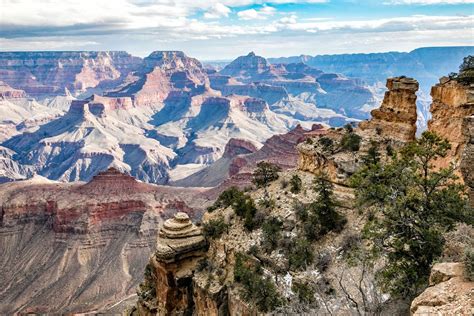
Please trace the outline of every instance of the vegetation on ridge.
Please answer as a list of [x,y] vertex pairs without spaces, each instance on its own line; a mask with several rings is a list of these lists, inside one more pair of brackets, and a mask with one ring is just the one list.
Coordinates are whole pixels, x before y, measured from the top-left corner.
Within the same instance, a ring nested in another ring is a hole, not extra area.
[[357,203],[369,216],[362,235],[371,242],[371,252],[387,257],[387,263],[378,274],[381,287],[396,297],[409,298],[414,297],[426,285],[432,262],[441,255],[444,242],[443,233],[453,228],[456,222],[473,223],[472,211],[468,209],[463,186],[455,182],[456,178],[453,167],[436,170],[433,163],[437,158],[445,156],[450,147],[449,142],[430,132],[424,132],[420,138],[408,144],[386,164],[375,160],[365,165],[352,179],[352,184],[356,189]]

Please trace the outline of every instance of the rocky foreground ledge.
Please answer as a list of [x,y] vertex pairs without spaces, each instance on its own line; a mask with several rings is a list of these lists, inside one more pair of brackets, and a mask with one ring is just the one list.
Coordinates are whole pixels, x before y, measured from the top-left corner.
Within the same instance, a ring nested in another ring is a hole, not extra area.
[[467,280],[465,276],[465,268],[463,263],[439,263],[434,265],[431,271],[429,286],[426,290],[413,300],[410,310],[413,316],[436,315],[472,315],[474,311],[474,282]]

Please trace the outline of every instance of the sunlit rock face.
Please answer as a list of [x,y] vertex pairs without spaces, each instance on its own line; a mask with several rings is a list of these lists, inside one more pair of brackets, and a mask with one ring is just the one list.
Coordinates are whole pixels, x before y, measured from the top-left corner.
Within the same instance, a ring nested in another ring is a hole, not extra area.
[[0,79],[15,88],[24,90],[28,95],[40,97],[49,95],[64,94],[66,89],[73,94],[81,94],[92,88],[105,88],[113,86],[122,80],[141,63],[141,58],[135,57],[125,52],[116,52],[100,51],[92,52],[62,52],[0,52]]
[[[465,150],[466,144],[470,143],[472,135],[471,120],[465,118],[474,115],[474,86],[465,84],[443,77],[438,84],[432,87],[431,94],[433,100],[431,106],[432,119],[428,123],[428,129],[447,139],[451,145],[451,149],[446,157],[440,159],[435,163],[440,167],[447,167],[452,163],[458,167],[462,155]],[[466,153],[466,158],[470,154]]]
[[152,272],[146,275],[143,288],[147,289],[151,287],[155,295],[141,294],[136,308],[140,315],[183,315],[192,314],[194,306],[192,279],[198,260],[204,256],[205,252],[206,242],[200,228],[195,226],[191,221],[186,213],[178,212],[171,218],[165,221],[160,231],[157,243],[157,248],[149,263],[148,269]]
[[367,130],[373,131],[377,134],[402,141],[407,142],[415,139],[417,114],[416,105],[416,92],[419,86],[417,81],[411,78],[401,77],[387,79],[387,86],[388,90],[385,94],[385,96],[380,108],[371,111],[372,119],[360,123],[359,128],[364,131]]

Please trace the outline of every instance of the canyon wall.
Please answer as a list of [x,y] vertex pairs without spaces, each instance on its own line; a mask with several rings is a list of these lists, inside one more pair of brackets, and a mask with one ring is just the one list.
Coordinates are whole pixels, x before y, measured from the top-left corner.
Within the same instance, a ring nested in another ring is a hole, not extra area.
[[156,244],[156,236],[163,221],[176,212],[185,212],[194,218],[199,216],[198,208],[206,204],[206,200],[200,197],[200,190],[188,188],[184,190],[141,183],[129,176],[112,169],[98,175],[88,183],[60,184],[41,177],[0,185],[0,246],[2,250],[0,276],[2,287],[0,291],[0,314],[27,313],[52,313],[121,312],[125,301],[135,298],[136,289],[143,278],[143,271]]
[[14,88],[21,89],[31,96],[45,96],[65,93],[65,89],[75,94],[80,94],[91,88],[108,87],[112,86],[124,78],[140,64],[142,58],[134,57],[125,52],[106,51],[102,52],[82,52],[0,52],[0,80],[5,82]]

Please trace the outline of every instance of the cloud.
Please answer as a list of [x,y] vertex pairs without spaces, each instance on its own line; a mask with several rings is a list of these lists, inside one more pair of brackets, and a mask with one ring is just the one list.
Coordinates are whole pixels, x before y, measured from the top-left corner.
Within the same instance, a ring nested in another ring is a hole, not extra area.
[[245,10],[237,12],[237,16],[242,20],[264,20],[271,16],[275,14],[276,10],[275,8],[268,6],[264,6],[258,10],[252,9]]
[[474,3],[474,0],[389,0],[391,1],[384,2],[384,4],[393,5],[447,5],[466,4],[470,4]]
[[209,19],[216,19],[226,17],[230,14],[231,10],[230,8],[220,3],[216,3],[206,12],[204,14],[204,18]]

